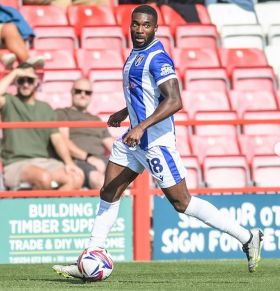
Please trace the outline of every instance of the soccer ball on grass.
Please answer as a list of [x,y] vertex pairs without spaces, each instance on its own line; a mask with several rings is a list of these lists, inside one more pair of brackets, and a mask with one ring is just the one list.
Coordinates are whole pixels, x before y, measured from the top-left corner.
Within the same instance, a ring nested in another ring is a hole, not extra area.
[[106,249],[98,247],[90,247],[85,249],[78,259],[77,263],[79,270],[83,275],[86,282],[90,282],[101,281],[107,279],[111,274],[113,270],[113,260],[110,254]]

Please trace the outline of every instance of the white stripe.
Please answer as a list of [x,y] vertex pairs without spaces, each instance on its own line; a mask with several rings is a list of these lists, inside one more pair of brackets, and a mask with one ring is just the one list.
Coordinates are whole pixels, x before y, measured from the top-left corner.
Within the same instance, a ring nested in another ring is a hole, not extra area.
[[157,83],[158,86],[166,81],[170,79],[178,79],[176,75],[175,74],[173,75],[174,74],[170,75],[164,78],[159,80]]

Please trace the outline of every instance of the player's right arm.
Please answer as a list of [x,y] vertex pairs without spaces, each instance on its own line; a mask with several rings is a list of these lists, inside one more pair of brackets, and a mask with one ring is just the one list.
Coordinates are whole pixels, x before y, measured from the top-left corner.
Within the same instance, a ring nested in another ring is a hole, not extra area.
[[126,119],[128,115],[128,111],[127,107],[126,107],[121,110],[117,112],[110,116],[108,121],[107,123],[109,127],[120,127],[121,122],[125,120]]

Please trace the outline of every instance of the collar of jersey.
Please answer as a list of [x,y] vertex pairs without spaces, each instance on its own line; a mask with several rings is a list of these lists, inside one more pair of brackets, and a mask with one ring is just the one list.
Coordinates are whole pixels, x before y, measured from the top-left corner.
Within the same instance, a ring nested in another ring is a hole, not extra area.
[[141,48],[133,48],[133,51],[137,51],[137,52],[146,50],[153,46],[154,44],[158,42],[158,40],[156,37],[148,46]]

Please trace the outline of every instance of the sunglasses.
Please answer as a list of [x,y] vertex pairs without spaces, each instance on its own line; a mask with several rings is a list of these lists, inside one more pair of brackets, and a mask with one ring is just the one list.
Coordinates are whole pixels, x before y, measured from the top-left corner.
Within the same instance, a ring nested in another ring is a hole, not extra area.
[[35,79],[30,77],[21,77],[17,79],[17,84],[19,85],[23,85],[24,83],[28,83],[29,85],[33,85],[35,81]]
[[92,95],[92,91],[91,90],[87,90],[77,89],[74,88],[74,94],[82,94],[80,93],[85,92],[85,95],[90,96]]

